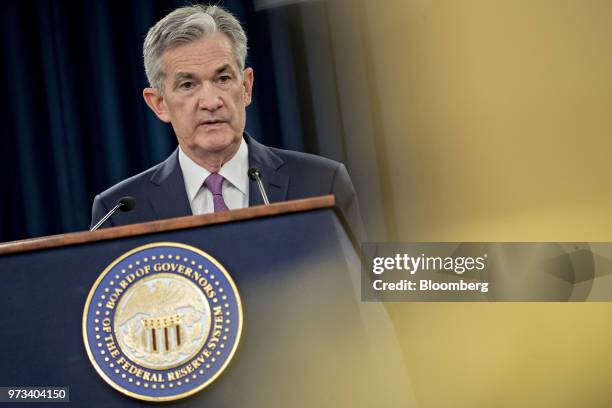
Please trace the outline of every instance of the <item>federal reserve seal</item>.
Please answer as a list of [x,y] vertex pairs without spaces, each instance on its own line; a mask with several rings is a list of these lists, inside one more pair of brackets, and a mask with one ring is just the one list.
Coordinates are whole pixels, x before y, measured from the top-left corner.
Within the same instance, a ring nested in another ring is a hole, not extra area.
[[83,317],[83,337],[89,359],[102,378],[118,391],[135,398],[150,401],[169,401],[189,396],[203,389],[217,378],[229,364],[237,348],[242,331],[243,315],[240,297],[233,280],[221,264],[202,250],[182,244],[165,242],[146,245],[129,251],[112,262],[102,273],[93,285],[86,302]]

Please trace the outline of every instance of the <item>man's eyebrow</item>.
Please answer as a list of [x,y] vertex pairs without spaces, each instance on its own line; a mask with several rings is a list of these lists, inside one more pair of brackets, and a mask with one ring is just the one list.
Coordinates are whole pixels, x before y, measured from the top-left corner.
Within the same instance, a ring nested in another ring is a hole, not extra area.
[[174,79],[174,83],[173,81],[174,87],[178,86],[178,84],[181,80],[186,79],[194,79],[195,77],[196,76],[192,73],[186,72],[179,72],[175,74]]
[[224,64],[224,65],[216,69],[215,72],[216,75],[220,74],[224,72],[228,72],[235,75],[235,73],[233,69],[230,64]]

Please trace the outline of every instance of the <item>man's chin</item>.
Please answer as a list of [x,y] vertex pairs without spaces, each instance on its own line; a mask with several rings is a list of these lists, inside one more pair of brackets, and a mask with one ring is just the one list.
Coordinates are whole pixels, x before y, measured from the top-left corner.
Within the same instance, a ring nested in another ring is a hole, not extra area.
[[233,135],[229,135],[226,133],[218,132],[207,132],[207,134],[199,137],[196,141],[196,149],[200,151],[211,153],[219,153],[237,148],[239,145],[239,140]]

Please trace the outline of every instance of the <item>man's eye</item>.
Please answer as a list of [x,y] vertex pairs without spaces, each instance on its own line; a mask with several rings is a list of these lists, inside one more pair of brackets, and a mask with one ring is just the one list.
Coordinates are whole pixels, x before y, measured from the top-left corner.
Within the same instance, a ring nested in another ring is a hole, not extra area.
[[221,84],[229,82],[231,80],[231,76],[227,75],[223,75],[219,77],[218,78],[218,82],[223,83]]
[[193,82],[184,82],[179,85],[179,86],[181,89],[185,89],[188,90],[193,88],[194,84]]

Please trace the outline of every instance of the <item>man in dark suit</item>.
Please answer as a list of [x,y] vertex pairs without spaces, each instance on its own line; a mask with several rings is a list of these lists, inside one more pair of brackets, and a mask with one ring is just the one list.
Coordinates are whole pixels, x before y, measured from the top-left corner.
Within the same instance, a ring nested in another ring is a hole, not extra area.
[[180,216],[225,211],[264,203],[255,183],[246,175],[249,168],[255,167],[260,171],[270,202],[333,194],[357,237],[363,237],[363,228],[355,192],[348,173],[342,164],[317,156],[266,147],[245,133],[246,108],[251,102],[254,77],[253,69],[245,67],[247,38],[240,24],[231,14],[219,7],[195,5],[174,10],[150,29],[144,43],[144,63],[150,86],[143,91],[145,101],[159,119],[172,125],[180,146],[169,158],[145,172],[125,180],[95,197],[92,213],[92,226],[124,195],[134,196],[137,204],[135,210],[114,215],[107,225],[122,225]]

